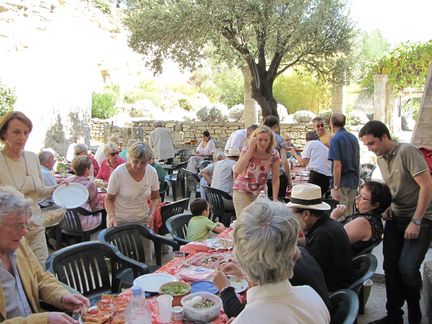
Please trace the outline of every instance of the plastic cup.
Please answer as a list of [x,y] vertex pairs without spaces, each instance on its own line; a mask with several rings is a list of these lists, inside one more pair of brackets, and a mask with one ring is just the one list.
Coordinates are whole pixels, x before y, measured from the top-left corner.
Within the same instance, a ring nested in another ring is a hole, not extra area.
[[171,321],[171,315],[172,303],[173,297],[170,295],[161,295],[157,297],[158,308],[159,310],[159,321],[162,323],[170,323]]

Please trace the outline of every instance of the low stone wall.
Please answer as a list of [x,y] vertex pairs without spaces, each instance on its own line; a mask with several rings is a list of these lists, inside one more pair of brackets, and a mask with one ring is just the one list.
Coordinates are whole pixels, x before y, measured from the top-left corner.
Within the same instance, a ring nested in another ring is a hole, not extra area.
[[[223,148],[227,140],[233,131],[244,128],[244,124],[239,122],[193,122],[165,121],[165,127],[172,131],[176,149],[191,146],[196,146],[197,144],[190,144],[192,141],[201,139],[203,130],[208,130],[213,138],[216,142],[218,148]],[[133,138],[139,140],[145,141],[149,134],[154,128],[154,120],[142,120],[134,121],[124,127],[113,126],[112,122],[104,120],[92,119],[91,134],[92,141],[107,143],[111,134],[117,133],[124,145],[127,143],[128,139]],[[305,136],[306,132],[314,130],[309,122],[308,124],[281,124],[281,135],[286,132],[290,133],[296,145],[301,148],[305,145]]]

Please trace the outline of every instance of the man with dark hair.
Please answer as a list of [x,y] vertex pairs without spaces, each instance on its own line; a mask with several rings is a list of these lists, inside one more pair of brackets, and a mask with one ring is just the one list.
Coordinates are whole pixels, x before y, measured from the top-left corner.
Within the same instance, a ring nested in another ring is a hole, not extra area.
[[312,119],[313,128],[319,137],[319,139],[322,143],[328,147],[330,142],[331,136],[331,134],[327,132],[326,131],[324,120],[322,117],[318,116]]
[[[272,130],[276,143],[275,149],[279,152],[281,160],[280,179],[280,183],[278,197],[285,197],[286,191],[288,184],[291,188],[291,182],[290,167],[287,159],[286,148],[286,144],[281,135],[278,134],[280,125],[279,120],[276,116],[271,115],[266,117],[263,124]],[[268,196],[271,197],[272,195],[272,191],[271,178],[272,176],[271,171],[267,178]]]
[[328,214],[330,207],[327,203],[323,202],[321,196],[321,190],[319,186],[308,183],[294,185],[291,196],[291,201],[287,204],[297,215],[303,228],[306,232],[305,242],[304,247],[318,263],[324,275],[327,286],[330,291],[346,288],[352,283],[353,277],[353,270],[351,246],[347,233],[340,223],[330,218]]
[[226,152],[227,154],[230,149],[236,149],[241,152],[242,149],[247,145],[247,141],[249,137],[253,132],[254,130],[258,128],[258,125],[254,124],[253,124],[246,128],[247,129],[242,129],[234,131],[230,136],[227,141],[225,147],[225,154]]
[[344,115],[339,113],[331,115],[331,125],[334,135],[330,142],[328,160],[332,161],[332,176],[330,180],[330,186],[332,189],[332,198],[347,207],[345,216],[352,214],[352,210],[359,185],[360,163],[360,150],[358,141],[356,137],[344,128],[346,119]]
[[392,140],[388,129],[384,123],[375,120],[367,122],[359,133],[359,137],[369,150],[377,155],[377,162],[385,182],[390,188],[392,195],[392,202],[390,208],[382,215],[386,222],[384,230],[383,248],[387,301],[386,305],[387,316],[371,323],[387,323],[396,324],[403,323],[403,315],[402,306],[406,300],[408,308],[408,319],[410,324],[416,324],[421,323],[420,294],[422,283],[421,275],[419,270],[430,244],[432,236],[432,182],[428,167],[423,155],[414,145],[407,143],[399,143]]

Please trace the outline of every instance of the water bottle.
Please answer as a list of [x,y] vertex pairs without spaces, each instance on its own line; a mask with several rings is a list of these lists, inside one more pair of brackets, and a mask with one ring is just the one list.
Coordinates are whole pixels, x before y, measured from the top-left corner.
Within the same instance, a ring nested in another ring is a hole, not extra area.
[[143,294],[140,286],[133,286],[131,290],[132,294],[131,299],[125,311],[125,318],[126,324],[151,324],[151,312],[144,295]]
[[265,191],[263,190],[262,189],[256,199],[258,201],[264,201],[268,200],[268,198]]

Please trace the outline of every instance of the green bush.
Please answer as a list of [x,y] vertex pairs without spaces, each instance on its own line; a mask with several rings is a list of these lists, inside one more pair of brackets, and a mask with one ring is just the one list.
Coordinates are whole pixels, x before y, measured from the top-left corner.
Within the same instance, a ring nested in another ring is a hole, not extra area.
[[1,82],[0,83],[0,117],[7,113],[7,112],[12,111],[16,100],[15,91],[9,88]]
[[112,13],[111,12],[111,9],[110,2],[106,0],[93,0],[93,2],[96,8],[100,9],[103,13],[108,14]]
[[116,96],[112,93],[107,92],[103,93],[92,93],[92,118],[98,118],[105,119],[109,118],[113,116],[117,113],[116,104]]

